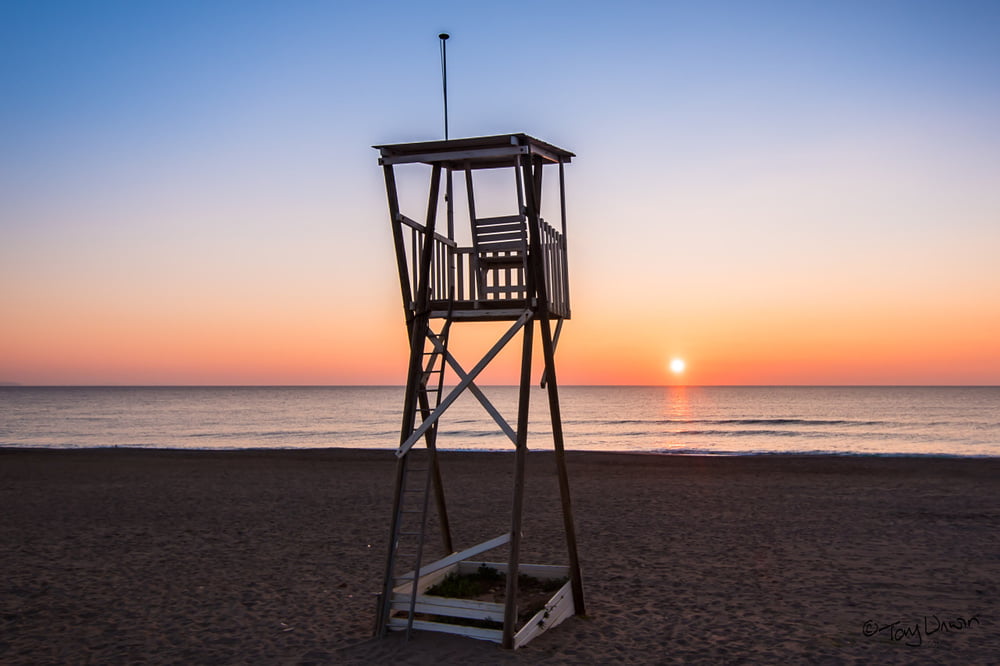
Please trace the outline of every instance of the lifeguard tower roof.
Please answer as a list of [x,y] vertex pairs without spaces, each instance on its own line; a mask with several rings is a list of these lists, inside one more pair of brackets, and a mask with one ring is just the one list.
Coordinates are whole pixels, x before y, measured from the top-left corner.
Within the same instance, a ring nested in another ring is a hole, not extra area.
[[445,168],[456,170],[507,167],[517,166],[518,155],[535,155],[550,163],[569,163],[575,154],[523,133],[492,136],[373,146],[380,151],[379,165],[411,163],[440,164]]

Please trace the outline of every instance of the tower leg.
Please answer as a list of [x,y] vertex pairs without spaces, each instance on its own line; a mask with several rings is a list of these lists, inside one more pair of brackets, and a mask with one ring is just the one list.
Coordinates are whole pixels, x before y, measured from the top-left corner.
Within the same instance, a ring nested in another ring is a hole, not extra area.
[[539,305],[536,315],[540,323],[544,361],[544,377],[548,395],[557,470],[559,482],[565,533],[569,558],[571,583],[576,614],[585,615],[582,580],[579,562],[566,462],[554,356],[554,344],[549,313],[548,298],[540,234],[541,163],[539,158],[521,162],[529,227],[532,279],[528,280],[529,291],[536,294]]
[[586,615],[583,593],[582,577],[579,564],[574,521],[566,462],[554,356],[554,348],[549,317],[541,317],[540,322],[549,404],[552,423],[553,438],[563,514],[563,518],[569,559],[571,583],[574,598],[575,614]]
[[[405,457],[400,457],[397,461],[391,526],[382,592],[378,610],[379,619],[378,636],[384,636],[388,625],[393,588],[395,561],[401,514],[402,495],[407,461]],[[428,322],[426,315],[418,315],[410,324],[410,355],[401,429],[401,441],[405,441],[413,430],[414,412],[416,408],[418,388],[423,371],[422,360]]]
[[503,648],[512,649],[517,619],[518,581],[524,489],[525,461],[527,453],[527,436],[529,416],[529,404],[531,384],[531,368],[534,321],[529,321],[524,329],[523,338],[517,424],[517,437],[514,466],[514,481],[508,567],[506,583],[504,617],[502,643]]
[[386,558],[385,572],[382,591],[378,599],[375,635],[381,638],[386,634],[392,596],[395,547],[394,541],[398,532],[400,515],[399,511],[406,461],[401,458],[396,460],[396,470],[394,486],[394,494],[392,516],[390,527],[390,541]]
[[[436,437],[437,429],[433,428],[425,434],[425,442],[428,450],[429,464],[439,524],[441,531],[442,545],[445,555],[454,552],[441,473],[438,460],[436,445]],[[431,409],[426,392],[421,392],[419,396],[419,404],[422,416],[425,420],[430,414]]]

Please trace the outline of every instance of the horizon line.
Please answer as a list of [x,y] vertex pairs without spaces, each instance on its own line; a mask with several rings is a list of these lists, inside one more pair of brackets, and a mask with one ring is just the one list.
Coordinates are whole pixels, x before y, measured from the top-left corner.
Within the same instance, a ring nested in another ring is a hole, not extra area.
[[[560,388],[1000,388],[1000,384],[876,384],[871,384],[559,384]],[[405,389],[405,384],[27,384],[15,382],[0,382],[0,389],[5,388],[392,388]],[[518,384],[493,384],[477,383],[478,386],[498,388],[518,388]]]

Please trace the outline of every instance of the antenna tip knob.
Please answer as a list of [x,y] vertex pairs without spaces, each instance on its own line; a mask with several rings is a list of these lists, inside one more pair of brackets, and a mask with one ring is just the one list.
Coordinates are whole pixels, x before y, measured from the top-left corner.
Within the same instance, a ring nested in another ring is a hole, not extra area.
[[441,33],[437,36],[442,40],[446,40],[451,36],[447,33]]

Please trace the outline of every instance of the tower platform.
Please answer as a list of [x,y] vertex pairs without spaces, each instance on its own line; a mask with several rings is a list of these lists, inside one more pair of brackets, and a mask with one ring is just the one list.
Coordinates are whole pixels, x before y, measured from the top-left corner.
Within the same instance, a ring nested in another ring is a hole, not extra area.
[[[573,153],[522,133],[491,136],[374,146],[380,153],[379,163],[384,169],[404,300],[404,306],[412,316],[419,309],[432,312],[432,317],[442,317],[449,313],[462,320],[515,321],[526,308],[534,310],[543,305],[548,317],[570,318],[566,239],[563,167],[575,157]],[[513,169],[515,189],[511,214],[485,217],[478,215],[473,172],[485,169]],[[421,223],[400,211],[394,166],[418,164],[433,167],[426,219]],[[549,164],[558,167],[559,223],[551,224],[541,217],[542,173]],[[453,173],[464,174],[466,206],[455,206]],[[421,252],[429,252],[427,291],[420,290]],[[442,174],[446,175],[444,187],[444,216],[438,214]],[[528,284],[536,274],[543,276],[543,285]],[[418,303],[417,294],[428,297],[426,302]],[[531,266],[536,260],[540,263],[538,272]],[[422,242],[429,234],[432,243]]]

